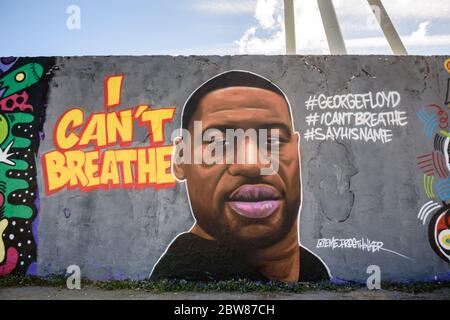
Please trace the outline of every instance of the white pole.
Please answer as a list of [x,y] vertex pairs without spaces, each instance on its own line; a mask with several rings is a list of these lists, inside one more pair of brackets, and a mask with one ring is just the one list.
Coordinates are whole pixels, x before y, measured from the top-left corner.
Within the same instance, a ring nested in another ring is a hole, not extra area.
[[318,4],[328,43],[331,54],[338,54],[343,55],[347,54],[347,52],[342,34],[336,14],[332,1],[333,0],[318,0]]
[[408,54],[406,49],[402,42],[400,37],[395,28],[385,8],[380,0],[368,0],[369,5],[371,6],[372,10],[375,15],[378,22],[394,54],[399,55],[406,55]]
[[286,54],[291,55],[296,54],[296,44],[295,25],[294,2],[294,0],[284,0],[284,12],[285,30],[286,50]]

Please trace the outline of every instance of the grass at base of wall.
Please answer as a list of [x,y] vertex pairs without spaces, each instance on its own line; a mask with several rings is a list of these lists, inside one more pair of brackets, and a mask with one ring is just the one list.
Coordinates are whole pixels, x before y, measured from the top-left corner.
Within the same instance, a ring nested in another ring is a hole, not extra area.
[[[178,281],[174,281],[164,280],[156,282],[146,280],[142,281],[119,280],[99,281],[95,281],[82,279],[82,287],[86,285],[105,290],[117,290],[126,289],[147,291],[155,293],[172,292],[238,292],[242,293],[251,292],[299,293],[310,291],[319,290],[342,292],[347,292],[366,287],[364,285],[355,283],[337,284],[333,284],[329,282],[284,284],[279,282],[254,282],[246,280],[238,280],[206,282],[190,282],[182,280]],[[4,277],[0,277],[0,288],[32,286],[44,286],[51,287],[66,288],[66,278],[62,276],[53,276],[44,278],[28,276],[8,276]],[[443,288],[450,288],[450,282],[426,282],[404,283],[394,283],[390,282],[380,284],[383,290],[399,291],[413,293],[431,292]]]

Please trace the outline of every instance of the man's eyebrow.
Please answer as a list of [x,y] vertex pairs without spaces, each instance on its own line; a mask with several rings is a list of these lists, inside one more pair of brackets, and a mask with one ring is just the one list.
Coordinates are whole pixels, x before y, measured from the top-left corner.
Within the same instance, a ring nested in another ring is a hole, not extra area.
[[291,136],[292,128],[287,125],[283,123],[275,123],[267,125],[262,125],[257,127],[258,131],[260,129],[272,130],[273,129],[279,129],[281,132],[282,133],[289,137]]
[[226,133],[226,130],[231,129],[236,129],[240,126],[221,125],[217,126],[218,125],[211,125],[206,127],[205,127],[202,132],[202,134],[209,130],[217,130],[223,133]]
[[[272,123],[270,124],[262,124],[253,128],[247,128],[249,129],[253,129],[258,130],[263,129],[267,130],[278,129],[282,132],[281,133],[289,137],[290,137],[292,131],[290,127],[283,123]],[[209,130],[217,130],[225,134],[227,130],[232,129],[230,130],[242,129],[239,123],[235,125],[211,125],[204,128],[202,134]]]
[[[246,111],[257,110],[265,109],[267,107],[264,105],[262,105],[258,107],[253,104],[250,104],[252,105],[242,107],[242,109],[246,109]],[[209,112],[209,114],[215,114],[224,112],[228,112],[229,111],[229,107],[227,106],[223,106],[222,108],[220,107],[216,110]]]

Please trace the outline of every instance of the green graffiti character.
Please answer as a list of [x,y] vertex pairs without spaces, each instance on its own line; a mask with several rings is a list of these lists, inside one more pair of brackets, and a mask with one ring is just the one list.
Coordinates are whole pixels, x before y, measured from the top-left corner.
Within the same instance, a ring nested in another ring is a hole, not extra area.
[[0,89],[6,89],[0,97],[1,98],[5,98],[14,94],[33,85],[38,82],[41,78],[43,74],[44,69],[40,64],[36,63],[30,63],[12,71],[0,79]]
[[[14,158],[10,159],[6,156],[6,161],[0,161],[0,181],[5,182],[4,199],[4,217],[9,218],[16,218],[31,219],[34,210],[27,204],[23,203],[11,203],[8,199],[10,195],[22,190],[23,191],[30,188],[30,178],[33,179],[29,174],[30,164],[27,159],[20,159]],[[31,140],[27,137],[20,137],[13,135],[12,128],[19,124],[27,124],[35,122],[33,114],[19,113],[8,113],[6,116],[9,122],[9,131],[6,139],[3,144],[3,152],[8,154],[8,146],[17,150],[28,148],[31,146]]]
[[0,144],[1,146],[8,136],[9,132],[9,128],[7,119],[1,113],[0,115]]

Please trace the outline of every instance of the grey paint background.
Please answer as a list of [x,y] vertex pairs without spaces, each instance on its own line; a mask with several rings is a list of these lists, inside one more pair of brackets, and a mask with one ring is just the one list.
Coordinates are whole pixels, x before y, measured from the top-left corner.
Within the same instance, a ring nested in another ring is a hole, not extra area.
[[[44,127],[45,137],[40,147],[40,155],[53,149],[52,131],[57,119],[64,111],[73,107],[82,107],[86,113],[103,111],[103,81],[105,76],[122,73],[126,76],[122,92],[122,107],[132,107],[142,103],[161,107],[175,105],[177,109],[175,120],[166,126],[166,142],[170,143],[170,132],[179,126],[181,108],[189,94],[202,83],[218,73],[232,69],[242,69],[258,73],[272,80],[283,89],[291,101],[296,128],[303,134],[305,130],[305,100],[311,95],[323,93],[327,95],[397,90],[402,96],[401,110],[408,111],[409,124],[405,127],[395,128],[393,141],[387,144],[352,141],[334,142],[302,142],[302,161],[303,201],[301,216],[301,243],[324,259],[334,276],[342,279],[365,281],[367,266],[374,264],[381,266],[382,280],[413,280],[432,279],[434,275],[449,275],[450,266],[435,255],[428,242],[427,230],[416,217],[421,206],[426,202],[421,175],[416,166],[416,156],[431,151],[432,143],[425,136],[415,114],[417,109],[431,103],[443,104],[448,75],[443,68],[444,57],[344,56],[245,56],[173,57],[156,56],[148,57],[57,57],[57,70],[50,84],[47,117]],[[81,266],[82,276],[94,279],[144,279],[175,236],[189,228],[193,222],[183,184],[178,184],[176,188],[159,190],[148,189],[139,191],[129,190],[93,191],[89,193],[62,191],[47,198],[41,191],[38,237],[38,275],[45,275],[64,272],[69,265],[75,264]],[[317,238],[366,238],[384,242],[384,246],[411,258],[406,259],[388,252],[370,253],[353,249],[316,249]],[[135,145],[148,145],[145,130],[135,132]],[[40,190],[44,190],[42,172],[38,172]]]

